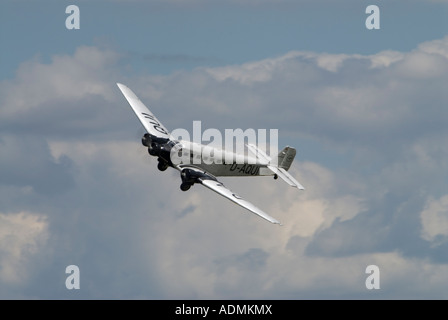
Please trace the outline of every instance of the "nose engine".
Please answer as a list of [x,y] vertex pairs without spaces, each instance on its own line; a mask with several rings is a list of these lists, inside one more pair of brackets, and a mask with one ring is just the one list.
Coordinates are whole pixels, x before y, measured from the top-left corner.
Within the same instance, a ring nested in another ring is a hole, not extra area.
[[147,133],[142,137],[142,142],[143,146],[147,147],[150,155],[155,156],[161,157],[165,160],[167,160],[170,158],[165,156],[165,153],[170,151],[171,147],[169,143],[169,139],[158,138]]

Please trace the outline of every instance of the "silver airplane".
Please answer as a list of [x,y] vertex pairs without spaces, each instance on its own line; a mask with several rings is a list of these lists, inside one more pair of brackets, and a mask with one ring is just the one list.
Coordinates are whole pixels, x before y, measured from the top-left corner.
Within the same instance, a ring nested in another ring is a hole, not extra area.
[[[294,148],[287,146],[273,159],[263,151],[253,144],[246,144],[253,157],[243,155],[210,146],[187,141],[173,139],[169,132],[153,114],[140,100],[133,91],[123,84],[117,83],[119,88],[147,132],[142,138],[142,144],[147,147],[150,155],[158,158],[158,170],[165,171],[169,166],[180,171],[181,182],[180,189],[185,192],[193,185],[199,183],[272,223],[281,225],[280,222],[227,188],[215,177],[222,176],[273,176],[275,180],[279,177],[291,186],[304,191],[304,187],[287,172],[295,158],[296,152]],[[210,159],[211,154],[214,158]]]

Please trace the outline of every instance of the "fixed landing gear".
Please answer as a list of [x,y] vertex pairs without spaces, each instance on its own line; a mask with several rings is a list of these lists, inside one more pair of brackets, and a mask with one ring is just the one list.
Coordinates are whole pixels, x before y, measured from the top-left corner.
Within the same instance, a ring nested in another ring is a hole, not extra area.
[[274,174],[274,178],[275,180],[278,179],[278,175],[276,174]]
[[180,185],[180,189],[183,191],[188,191],[190,188],[192,184],[185,182],[184,182]]
[[168,168],[168,164],[163,160],[162,161],[159,157],[158,164],[158,166],[157,166],[160,171],[164,171]]

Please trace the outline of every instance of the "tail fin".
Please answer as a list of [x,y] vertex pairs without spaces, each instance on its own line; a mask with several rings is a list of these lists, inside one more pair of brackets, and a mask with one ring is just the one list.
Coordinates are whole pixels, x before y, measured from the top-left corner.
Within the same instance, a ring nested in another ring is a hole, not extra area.
[[275,175],[279,177],[291,186],[296,187],[301,190],[304,190],[304,187],[291,175],[287,172],[289,169],[296,155],[296,149],[291,147],[287,146],[277,155],[277,162],[276,164],[271,161],[268,167]]
[[265,153],[254,145],[249,144],[251,145],[247,145],[250,151],[254,153],[257,157],[259,159],[263,161],[267,164],[267,167],[272,173],[275,177],[279,177],[291,186],[295,187],[301,190],[304,190],[304,187],[293,177],[286,171],[289,169],[295,157],[296,153],[296,149],[288,146],[283,149],[277,156],[276,158],[272,159]]
[[278,168],[282,168],[288,171],[296,155],[296,149],[288,146],[281,151],[279,153],[277,157],[277,164]]

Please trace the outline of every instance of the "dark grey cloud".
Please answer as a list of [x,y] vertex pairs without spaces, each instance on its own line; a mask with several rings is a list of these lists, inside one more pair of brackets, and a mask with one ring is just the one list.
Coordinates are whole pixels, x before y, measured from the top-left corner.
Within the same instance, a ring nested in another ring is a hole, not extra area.
[[263,269],[266,264],[266,261],[270,254],[259,248],[251,248],[245,252],[241,254],[237,254],[222,258],[218,259],[216,263],[221,272],[225,271],[225,269],[235,267],[239,269],[246,269],[246,271],[250,271],[257,272]]
[[408,198],[402,199],[394,199],[393,195],[386,195],[376,205],[372,204],[369,205],[370,210],[366,212],[362,212],[352,219],[347,221],[335,220],[330,228],[323,230],[314,237],[307,247],[307,253],[311,255],[334,256],[349,256],[362,253],[389,252],[397,250],[406,255],[411,255],[420,254],[429,249],[429,245],[420,237],[420,227],[419,214],[421,209],[421,200],[417,202],[418,207],[403,207],[403,203],[409,200]]
[[74,186],[74,176],[73,165],[70,159],[66,156],[62,156],[56,159],[52,157],[49,147],[46,141],[41,138],[26,134],[18,135],[4,135],[0,140],[1,157],[0,158],[0,184],[4,187],[9,186],[26,188],[31,187],[36,193],[48,196],[55,196],[68,191]]

